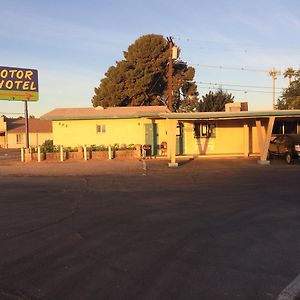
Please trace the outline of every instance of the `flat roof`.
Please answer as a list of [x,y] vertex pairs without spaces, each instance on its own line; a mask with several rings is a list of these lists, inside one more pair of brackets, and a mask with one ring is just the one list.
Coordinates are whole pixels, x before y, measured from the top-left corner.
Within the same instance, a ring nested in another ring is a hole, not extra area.
[[236,119],[255,118],[268,117],[272,116],[279,117],[300,117],[300,110],[273,110],[269,111],[249,111],[227,112],[198,112],[178,113],[174,113],[160,114],[160,117],[168,119],[188,120],[207,119],[205,120],[214,119]]
[[87,108],[59,108],[55,109],[44,115],[40,118],[47,120],[69,120],[102,119],[117,119],[149,117],[159,117],[159,114],[170,113],[169,109],[165,106],[130,106],[128,107],[112,107],[104,108],[100,107],[96,108],[91,107]]
[[220,112],[180,112],[173,113],[165,106],[133,106],[131,107],[120,107],[98,108],[57,108],[42,116],[41,119],[54,121],[63,120],[78,120],[113,119],[145,118],[177,119],[178,120],[201,120],[231,119],[262,118],[266,118],[271,116],[280,117],[300,117],[300,110],[279,110],[257,111]]

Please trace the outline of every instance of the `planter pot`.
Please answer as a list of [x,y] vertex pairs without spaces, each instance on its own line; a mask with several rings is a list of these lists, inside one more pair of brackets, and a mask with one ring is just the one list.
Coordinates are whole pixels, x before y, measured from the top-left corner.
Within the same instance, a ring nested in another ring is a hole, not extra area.
[[94,159],[100,159],[98,160],[104,159],[108,159],[108,151],[92,151],[91,154],[91,158]]
[[[38,153],[34,152],[36,153],[32,153],[32,160],[34,161],[38,161]],[[41,152],[40,155],[41,162],[43,160],[45,160],[45,153]]]
[[[45,159],[47,160],[51,160],[60,161],[60,152],[55,152],[51,153],[46,153],[45,155]],[[63,155],[63,159],[66,160],[66,152],[64,152]]]
[[138,158],[140,157],[139,152],[140,151],[134,150],[117,150],[115,151],[114,152],[114,156],[115,158],[124,159],[133,159]]
[[67,159],[74,160],[82,160],[84,159],[83,152],[67,152]]

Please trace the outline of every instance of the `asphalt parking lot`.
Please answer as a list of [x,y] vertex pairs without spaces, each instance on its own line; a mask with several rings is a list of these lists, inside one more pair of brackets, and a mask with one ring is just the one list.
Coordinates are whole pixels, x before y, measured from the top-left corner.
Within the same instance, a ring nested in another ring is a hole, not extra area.
[[288,165],[281,161],[275,161],[269,166],[261,166],[253,159],[202,159],[191,161],[182,161],[179,168],[168,168],[165,160],[130,161],[99,161],[52,163],[22,163],[5,160],[0,161],[0,299],[152,299],[274,299],[300,272],[300,219],[299,180],[300,164]]

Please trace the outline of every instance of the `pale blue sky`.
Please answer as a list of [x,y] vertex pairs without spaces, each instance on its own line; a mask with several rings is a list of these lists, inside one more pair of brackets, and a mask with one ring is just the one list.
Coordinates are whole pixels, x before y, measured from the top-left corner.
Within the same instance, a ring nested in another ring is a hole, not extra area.
[[[196,67],[196,79],[200,95],[205,94],[209,87],[218,87],[221,83],[223,88],[235,96],[235,101],[249,101],[249,109],[272,109],[271,81],[267,71],[273,67],[280,70],[290,67],[298,69],[300,60],[300,2],[296,0],[222,0],[213,1],[191,0],[182,1],[176,0],[125,0],[75,0],[71,1],[59,0],[44,1],[38,0],[0,0],[1,8],[1,31],[0,65],[39,69],[40,100],[36,103],[29,103],[29,113],[39,116],[57,107],[90,107],[93,92],[109,66],[114,65],[116,61],[123,58],[122,52],[140,36],[152,33],[175,37],[174,41],[181,49],[181,59]],[[23,112],[23,102],[0,101],[0,114],[11,112]],[[214,68],[206,66],[219,66],[265,70],[267,72],[253,72]],[[276,83],[276,87],[287,87],[287,80],[280,76]],[[268,87],[266,88],[252,88],[248,86]]]

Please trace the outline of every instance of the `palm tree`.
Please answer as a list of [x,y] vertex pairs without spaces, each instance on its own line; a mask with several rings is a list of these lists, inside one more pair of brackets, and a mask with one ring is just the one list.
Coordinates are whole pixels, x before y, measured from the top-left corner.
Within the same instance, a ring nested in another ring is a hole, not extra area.
[[289,84],[290,86],[291,82],[292,77],[296,75],[295,73],[297,72],[292,68],[290,67],[283,73],[285,79],[286,78],[288,77],[289,79]]

